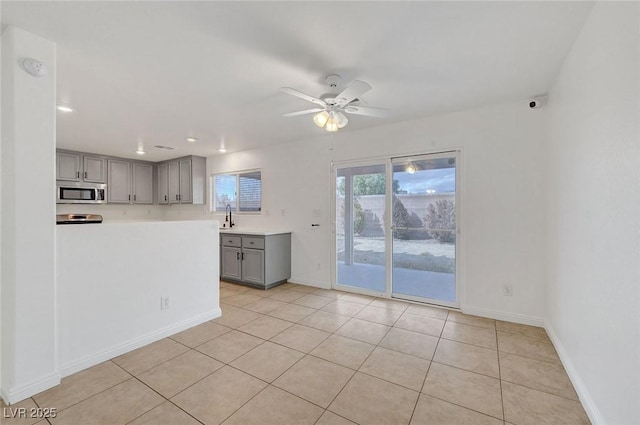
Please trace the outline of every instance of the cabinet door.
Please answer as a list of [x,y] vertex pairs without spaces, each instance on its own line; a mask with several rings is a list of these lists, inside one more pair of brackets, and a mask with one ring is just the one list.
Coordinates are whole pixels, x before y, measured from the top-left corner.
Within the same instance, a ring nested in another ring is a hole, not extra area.
[[80,181],[80,155],[68,153],[58,152],[56,155],[56,180],[76,181]]
[[192,194],[192,166],[191,159],[184,159],[179,161],[180,175],[180,203],[193,203]]
[[168,163],[158,164],[157,191],[157,199],[159,204],[169,204],[169,193],[168,186],[169,188],[168,175]]
[[133,162],[133,203],[140,204],[153,204],[153,165]]
[[241,254],[242,262],[242,281],[264,285],[264,250],[248,249],[243,249]]
[[107,189],[108,193],[108,203],[130,203],[131,197],[131,171],[130,162],[110,159],[108,162],[108,185]]
[[168,186],[169,202],[170,204],[179,203],[180,187],[180,177],[179,162],[176,161],[168,163]]
[[104,158],[89,156],[84,155],[83,160],[83,180],[87,182],[100,183],[106,183],[106,159]]
[[241,256],[241,251],[239,248],[227,247],[222,246],[221,249],[221,271],[220,273],[222,278],[228,278],[238,280],[242,279],[241,278],[240,266],[241,262],[240,258]]

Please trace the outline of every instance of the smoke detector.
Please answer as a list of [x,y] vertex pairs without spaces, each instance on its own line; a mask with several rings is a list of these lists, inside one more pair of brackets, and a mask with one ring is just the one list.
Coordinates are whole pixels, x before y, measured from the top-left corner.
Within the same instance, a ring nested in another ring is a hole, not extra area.
[[24,58],[21,63],[23,69],[29,74],[36,77],[43,77],[47,75],[47,69],[45,64],[35,59],[31,58]]

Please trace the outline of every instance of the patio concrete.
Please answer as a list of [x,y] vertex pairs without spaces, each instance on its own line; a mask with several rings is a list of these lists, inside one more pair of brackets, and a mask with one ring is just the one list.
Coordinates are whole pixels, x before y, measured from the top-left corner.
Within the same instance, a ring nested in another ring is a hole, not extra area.
[[[426,271],[396,267],[393,271],[393,293],[425,298],[451,302],[455,301],[455,274]],[[338,260],[337,280],[339,284],[381,292],[386,291],[386,275],[384,266],[359,263],[348,265]]]

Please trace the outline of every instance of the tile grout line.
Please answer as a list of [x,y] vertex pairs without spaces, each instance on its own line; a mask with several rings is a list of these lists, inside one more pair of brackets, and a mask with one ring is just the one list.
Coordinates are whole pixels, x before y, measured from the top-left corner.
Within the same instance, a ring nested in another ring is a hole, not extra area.
[[419,402],[421,394],[427,394],[423,392],[426,381],[429,373],[434,362],[434,360],[444,329],[449,313],[447,313],[447,317],[445,318],[444,323],[437,341],[436,346],[434,349],[433,354],[426,372],[423,381],[422,385],[418,393],[418,396],[411,415],[409,423],[411,423]]
[[[110,359],[100,363],[97,365],[108,362],[112,363],[129,375],[129,377],[100,391],[74,403],[64,408],[59,411],[60,412],[67,410],[96,396],[105,392],[127,381],[134,377],[133,375],[114,362]],[[38,406],[39,406],[34,397],[38,395],[37,394],[31,397],[30,397],[34,402]]]
[[[380,297],[376,297],[367,304],[362,306],[364,307],[358,312],[354,315],[349,315],[341,314],[337,312],[326,311],[322,309],[327,306],[326,305],[320,308],[314,308],[314,310],[318,311],[322,311],[326,313],[336,314],[337,315],[349,317],[349,320],[332,332],[329,333],[334,334],[335,334],[339,336],[343,336],[344,337],[343,335],[336,334],[336,332],[352,319],[358,317],[356,317],[362,310],[368,306],[370,306],[373,301],[377,298],[379,298]],[[557,396],[562,397],[570,401],[578,402],[576,400],[557,394],[542,390],[535,388],[527,387],[526,385],[522,385],[523,387],[532,389],[533,390]],[[524,334],[518,332],[504,331],[505,333],[534,339],[545,340],[545,338],[541,337],[536,337]],[[460,322],[456,322],[448,317],[444,319],[445,323],[450,321],[455,323],[473,327],[480,328],[489,329],[485,326],[480,326],[473,324],[466,323]],[[528,359],[541,362],[557,365],[557,363],[540,359],[523,356],[519,354],[512,354],[514,355]],[[435,362],[436,363],[443,364],[447,366],[451,367],[472,373],[476,373],[485,376],[496,379],[495,378],[494,376],[486,375],[477,372],[459,368],[455,366],[448,365],[445,363]],[[450,341],[452,341],[463,344],[481,348],[491,349],[494,350],[491,348],[482,346],[461,341],[453,340]],[[391,328],[395,328],[395,325],[402,315],[407,312],[407,311],[406,307],[403,311],[402,309],[401,315],[395,320],[393,325],[391,325],[389,330],[385,333],[385,336],[390,332]],[[355,373],[359,372],[375,378],[380,379],[386,382],[393,383],[391,384],[399,385],[392,382],[384,380],[384,379],[373,376],[359,370],[356,370],[352,376],[352,379],[354,375],[355,377]],[[305,319],[303,318],[296,322],[292,321],[289,322],[296,324],[300,324],[298,325],[303,326],[313,329],[318,329],[311,326],[304,325],[299,322]],[[498,367],[499,379],[501,385],[503,380],[501,374],[501,370],[500,365],[498,362]],[[493,329],[496,335],[496,347],[498,347],[497,338],[498,329],[497,328],[494,323],[494,325]],[[362,320],[364,320],[372,323],[381,324],[386,326],[390,326],[388,325],[383,323],[375,322],[370,320],[359,318],[357,319]],[[442,336],[443,330],[442,330],[438,339],[438,343],[437,344],[439,344],[440,340],[443,339],[449,340],[448,338],[443,338]],[[347,383],[334,399],[331,401],[333,402],[346,386],[352,380],[350,379]],[[322,360],[330,362],[339,366],[345,367],[344,366],[326,359],[322,359]],[[317,357],[310,353],[312,352],[306,353],[303,352],[303,354],[315,357]],[[370,356],[372,352],[371,352],[360,366],[359,368],[363,366],[362,365]],[[442,401],[456,405],[458,405],[457,404],[447,400]],[[496,350],[498,358],[500,354],[500,350],[498,349]],[[390,350],[405,354],[409,354],[408,353],[404,353],[396,350],[390,349]],[[378,347],[384,336],[383,337],[375,346]],[[429,366],[429,371],[431,367],[431,365],[434,361],[431,358],[431,363]],[[461,407],[474,411],[474,410],[464,406],[461,406]],[[481,412],[478,412],[478,413],[491,417],[491,416]],[[293,302],[289,302],[288,304],[298,305]],[[363,342],[356,339],[354,339],[354,341]],[[504,403],[503,405],[503,417],[504,415]],[[340,300],[339,299],[339,298],[334,299],[334,301]],[[425,377],[425,381],[423,383],[423,387],[426,380],[426,375]],[[400,385],[400,386],[408,389],[410,389],[401,385]],[[323,329],[319,329],[321,330],[326,332],[327,331]],[[438,319],[440,318],[433,317],[434,319]],[[513,383],[516,385],[520,385],[521,384]],[[284,347],[288,348],[292,348],[290,347],[284,346]],[[316,345],[316,347],[322,343],[322,341],[320,344]],[[425,394],[420,391],[419,393]],[[284,330],[280,332],[280,333],[284,332]],[[437,397],[433,397],[437,399],[439,398]],[[386,309],[389,310],[394,310],[392,309]],[[309,315],[313,314],[314,313],[310,313]],[[427,317],[431,317],[432,316],[425,316]],[[295,396],[297,395],[293,394],[291,394]],[[504,422],[504,417],[502,419]],[[310,294],[314,294],[312,293],[307,293]],[[383,307],[378,307],[381,308],[385,308]],[[403,329],[401,328],[396,328],[399,329]],[[426,335],[430,335],[428,334],[423,334]],[[436,346],[436,351],[437,349],[437,345]],[[510,381],[506,381],[504,382],[508,382]],[[311,403],[315,405],[315,404],[311,402]],[[307,315],[305,318],[308,317]],[[286,370],[285,372],[282,373],[286,373]],[[385,300],[387,299],[382,299]],[[418,315],[421,316],[423,315]],[[287,319],[282,319],[285,320]],[[348,338],[350,337],[345,337]],[[354,338],[349,338],[352,339]],[[511,354],[513,353],[508,353]],[[418,356],[413,356],[416,357]],[[427,374],[428,376],[428,371]],[[502,397],[502,392],[501,395]],[[327,410],[329,409],[324,409]],[[498,360],[499,363],[499,359]]]
[[[141,417],[164,403],[165,401],[170,403],[174,406],[188,415],[199,423],[204,424],[188,412],[183,409],[179,406],[147,384],[135,375],[132,375],[133,379],[135,379],[143,385],[161,397],[164,401],[155,406],[132,419],[126,423],[127,425]],[[126,372],[125,369],[118,365],[117,366]],[[212,374],[206,375],[208,376]]]

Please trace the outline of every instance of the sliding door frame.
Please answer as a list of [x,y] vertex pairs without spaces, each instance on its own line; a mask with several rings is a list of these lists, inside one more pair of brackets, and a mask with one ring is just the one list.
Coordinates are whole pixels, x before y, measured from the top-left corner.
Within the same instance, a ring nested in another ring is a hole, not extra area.
[[[393,292],[393,264],[391,264],[389,270],[391,286],[391,292],[390,296],[395,299],[414,301],[437,305],[454,308],[459,308],[461,304],[460,300],[461,296],[461,288],[459,276],[460,268],[460,260],[459,256],[461,251],[460,246],[461,241],[460,222],[461,211],[460,196],[460,159],[461,155],[459,150],[442,152],[394,157],[390,159],[390,166],[389,168],[391,183],[393,178],[393,170],[394,164],[402,163],[406,161],[412,161],[431,160],[443,158],[455,158],[455,221],[456,225],[455,232],[456,237],[455,242],[455,270],[454,274],[455,284],[455,300],[452,302],[442,300],[425,298],[399,293]],[[390,240],[387,245],[390,252],[387,256],[391,263],[393,263],[393,240]],[[392,222],[389,228],[385,228],[391,239],[393,238]],[[388,198],[389,206],[387,206],[393,215],[392,206],[392,201]]]
[[331,252],[330,271],[331,287],[338,290],[385,298],[391,298],[410,301],[425,302],[425,300],[409,296],[393,297],[392,290],[393,286],[392,281],[393,243],[390,228],[392,224],[385,224],[385,246],[386,288],[384,292],[373,291],[338,284],[337,279],[336,191],[337,169],[362,166],[379,165],[384,164],[386,180],[385,212],[391,213],[393,199],[391,195],[393,184],[393,160],[417,157],[454,156],[456,160],[456,244],[455,251],[456,259],[455,263],[456,303],[438,302],[434,300],[433,304],[454,308],[462,308],[465,304],[465,251],[464,224],[465,220],[464,207],[464,190],[465,170],[463,149],[459,147],[444,150],[426,151],[416,153],[382,157],[375,157],[358,160],[331,161]]

